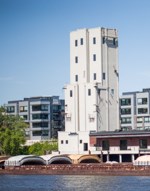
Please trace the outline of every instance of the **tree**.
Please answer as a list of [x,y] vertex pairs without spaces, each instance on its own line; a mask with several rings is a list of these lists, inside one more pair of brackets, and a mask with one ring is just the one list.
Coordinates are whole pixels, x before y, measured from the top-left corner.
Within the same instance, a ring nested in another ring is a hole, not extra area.
[[18,116],[16,116],[8,115],[3,107],[0,107],[0,154],[11,155],[17,155],[21,153],[22,151],[22,146],[25,142],[25,129],[27,126],[27,125],[23,120],[23,119]]
[[45,152],[51,153],[49,152],[56,150],[54,151],[58,150],[58,143],[57,141],[53,141],[49,142],[48,141],[44,142],[39,142],[35,143],[29,147],[29,154],[39,155],[43,155],[47,153]]

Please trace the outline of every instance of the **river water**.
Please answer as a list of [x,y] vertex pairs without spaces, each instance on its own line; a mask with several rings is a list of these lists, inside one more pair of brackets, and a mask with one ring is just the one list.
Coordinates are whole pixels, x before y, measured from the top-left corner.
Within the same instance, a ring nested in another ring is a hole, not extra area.
[[56,175],[0,175],[0,191],[150,191],[150,177],[138,176],[86,176]]

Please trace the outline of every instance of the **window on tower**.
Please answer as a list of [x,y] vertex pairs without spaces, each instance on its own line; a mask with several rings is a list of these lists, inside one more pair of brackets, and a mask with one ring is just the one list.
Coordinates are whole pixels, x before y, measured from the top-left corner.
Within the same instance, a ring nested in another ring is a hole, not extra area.
[[83,38],[80,39],[80,44],[83,45]]
[[73,97],[73,93],[71,89],[70,92],[70,97]]
[[96,54],[93,54],[93,61],[96,61]]
[[88,96],[92,95],[91,94],[91,89],[88,89]]
[[75,80],[77,83],[78,79],[78,75],[75,75]]
[[94,73],[93,78],[95,81],[96,79],[96,73]]
[[93,44],[96,44],[96,38],[94,36],[93,40]]
[[103,80],[105,80],[106,76],[105,78],[105,73],[103,73]]
[[75,41],[75,45],[77,48],[78,44],[78,41],[76,39]]
[[102,42],[104,45],[105,41],[105,37],[102,38]]
[[76,55],[75,59],[75,63],[78,63],[78,57]]
[[113,43],[114,47],[116,44],[116,40],[117,39],[113,38]]

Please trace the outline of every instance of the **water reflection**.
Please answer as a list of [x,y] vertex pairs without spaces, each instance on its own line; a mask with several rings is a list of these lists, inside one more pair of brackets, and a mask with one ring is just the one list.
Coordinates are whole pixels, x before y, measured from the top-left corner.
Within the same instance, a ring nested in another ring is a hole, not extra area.
[[18,176],[12,175],[0,175],[0,191],[42,191],[95,191],[132,191],[136,190],[141,191],[146,191],[150,190],[149,188],[150,182],[150,177],[120,176],[122,177],[116,176],[65,176],[59,175],[61,176],[39,175],[16,175]]

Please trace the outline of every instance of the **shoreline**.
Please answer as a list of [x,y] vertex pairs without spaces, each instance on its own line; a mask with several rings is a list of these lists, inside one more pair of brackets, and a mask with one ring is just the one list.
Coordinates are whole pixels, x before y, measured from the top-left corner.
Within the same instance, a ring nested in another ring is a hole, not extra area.
[[78,165],[70,164],[61,164],[41,165],[37,165],[19,166],[5,167],[5,169],[0,169],[0,175],[91,175],[110,176],[150,176],[150,166],[133,166],[133,164],[126,164],[122,163],[116,164],[105,164],[101,163],[103,164],[76,164]]

